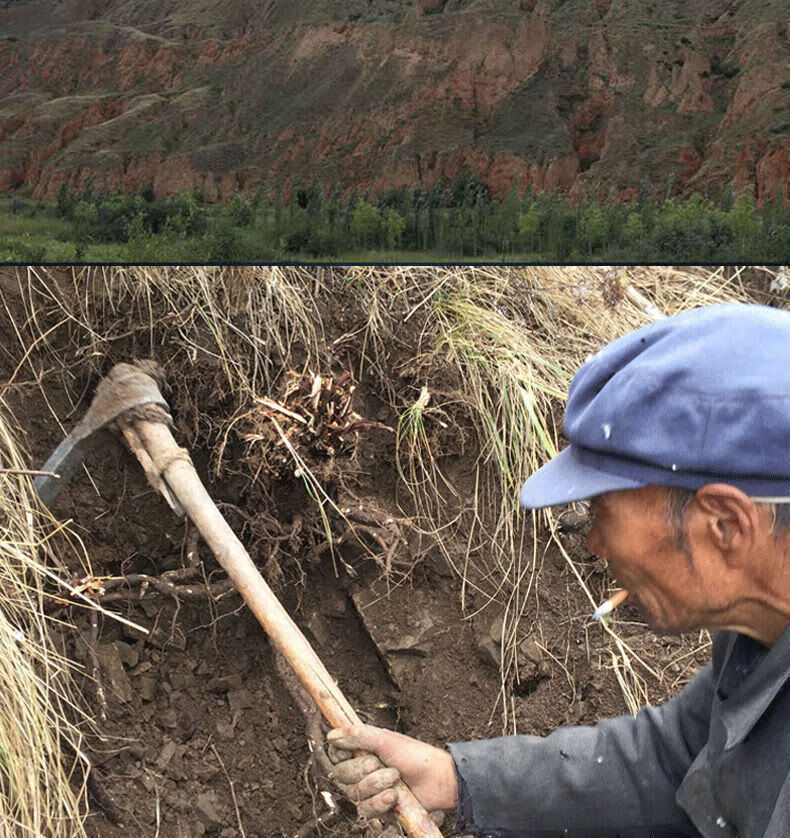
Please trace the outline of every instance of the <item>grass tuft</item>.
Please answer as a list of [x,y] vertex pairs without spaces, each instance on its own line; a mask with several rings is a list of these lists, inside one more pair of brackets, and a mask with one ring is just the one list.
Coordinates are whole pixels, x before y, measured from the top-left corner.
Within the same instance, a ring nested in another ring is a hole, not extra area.
[[86,773],[81,748],[81,733],[74,720],[81,720],[69,662],[58,653],[51,638],[51,623],[43,615],[42,603],[45,580],[37,556],[45,547],[55,524],[38,505],[29,476],[22,473],[27,466],[12,428],[13,422],[6,404],[0,395],[0,468],[12,470],[0,473],[0,665],[0,691],[4,697],[0,707],[0,835],[45,836],[68,838],[83,836],[87,806],[83,779]]

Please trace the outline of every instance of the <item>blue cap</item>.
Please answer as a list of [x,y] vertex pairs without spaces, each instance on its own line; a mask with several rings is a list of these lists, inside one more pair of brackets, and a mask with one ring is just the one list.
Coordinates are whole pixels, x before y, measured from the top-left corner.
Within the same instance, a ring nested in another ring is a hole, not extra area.
[[749,304],[722,304],[690,310],[655,322],[615,340],[589,359],[571,380],[563,428],[571,444],[530,477],[519,492],[521,505],[534,509],[571,502],[609,492],[654,484],[695,490],[711,482],[732,484],[754,498],[790,498],[790,312]]

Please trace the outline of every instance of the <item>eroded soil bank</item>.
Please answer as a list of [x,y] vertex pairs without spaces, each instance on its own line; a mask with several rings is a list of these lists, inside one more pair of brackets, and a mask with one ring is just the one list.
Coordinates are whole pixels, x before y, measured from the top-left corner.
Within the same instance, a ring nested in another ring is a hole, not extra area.
[[[364,342],[365,311],[324,290],[316,296],[326,368],[312,371],[346,389],[359,422],[342,440],[308,448],[315,473],[355,526],[334,513],[325,522],[288,457],[248,418],[227,427],[239,407],[204,325],[201,344],[177,328],[161,300],[120,294],[108,282],[104,301],[92,300],[95,335],[63,316],[80,286],[71,271],[42,268],[33,284],[23,269],[0,270],[0,329],[6,337],[0,359],[0,380],[11,383],[4,393],[35,465],[42,465],[64,433],[86,411],[99,377],[116,362],[152,356],[166,367],[177,440],[187,447],[212,496],[362,718],[437,743],[514,731],[544,734],[560,724],[585,723],[628,711],[604,630],[589,621],[590,604],[558,546],[539,528],[537,549],[525,542],[523,609],[516,636],[519,676],[501,678],[502,603],[484,597],[480,561],[465,579],[451,567],[434,540],[414,527],[413,508],[396,465],[398,407],[413,402],[422,380],[414,360],[425,348],[418,314],[401,325],[399,342],[374,356]],[[78,676],[96,730],[86,744],[97,771],[88,828],[92,836],[238,836],[381,835],[384,826],[357,824],[353,807],[340,801],[340,815],[323,826],[314,821],[330,812],[313,773],[304,720],[278,674],[267,638],[208,551],[147,483],[139,464],[119,440],[108,433],[55,503],[52,512],[80,534],[94,579],[107,581],[104,606],[151,630],[147,637],[104,617],[94,634],[87,610],[58,605],[63,648],[84,674]],[[639,622],[636,611],[625,606],[615,626],[662,679],[637,669],[651,700],[659,701],[678,689],[707,657],[706,638],[656,638]],[[474,496],[479,450],[462,418],[436,429],[434,454],[463,504]],[[597,598],[607,593],[605,567],[586,550],[583,528],[560,535],[560,542]],[[457,374],[435,361],[430,386],[438,391]],[[166,595],[140,576],[177,579],[177,595]],[[448,549],[462,559],[467,548],[462,532],[447,530]],[[268,397],[281,404],[287,376],[284,372]],[[302,349],[296,343],[291,366],[298,368]],[[74,580],[86,572],[74,561]],[[98,684],[88,676],[99,663]]]

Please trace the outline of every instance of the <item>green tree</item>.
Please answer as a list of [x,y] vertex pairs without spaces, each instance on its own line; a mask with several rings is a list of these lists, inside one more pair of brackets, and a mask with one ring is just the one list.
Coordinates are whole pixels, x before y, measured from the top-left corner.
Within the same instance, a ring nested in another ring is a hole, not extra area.
[[77,236],[81,238],[94,235],[98,224],[99,216],[99,212],[96,205],[83,199],[77,202],[74,208],[73,213]]
[[629,211],[622,229],[622,238],[623,244],[626,249],[635,247],[641,241],[643,234],[643,224],[641,214],[637,211]]
[[734,255],[736,259],[746,259],[757,255],[758,239],[761,232],[762,221],[756,210],[756,202],[753,194],[743,193],[737,200],[725,217],[732,231],[734,239]]
[[603,244],[607,230],[606,219],[602,210],[597,204],[590,204],[582,210],[578,225],[578,237],[580,242],[586,249],[589,256],[600,249]]
[[152,203],[155,201],[156,197],[155,191],[152,182],[142,187],[138,192],[139,196],[147,203]]
[[149,234],[150,230],[147,225],[143,211],[138,211],[133,217],[126,227],[125,234],[127,242],[132,245],[136,242],[141,240]]
[[134,214],[132,202],[118,190],[103,198],[97,206],[98,212],[98,221],[95,227],[95,236],[102,241],[120,242],[125,240],[125,230]]
[[361,198],[356,205],[353,210],[351,218],[351,230],[352,234],[363,247],[370,247],[375,243],[380,227],[380,220],[377,208],[367,200]]
[[448,252],[450,249],[449,241],[451,237],[452,221],[450,214],[452,211],[444,207],[440,207],[434,210],[435,225],[434,226],[434,249],[443,252]]
[[566,216],[567,204],[561,199],[555,190],[549,193],[540,195],[536,202],[540,212],[541,218],[540,232],[538,248],[543,257],[551,259],[562,259],[569,250],[570,238],[566,233]]
[[697,192],[684,202],[664,201],[657,211],[652,240],[654,247],[654,256],[659,259],[676,259],[684,261],[696,261],[705,260],[715,254],[711,226],[711,207],[709,201]]
[[[181,191],[169,201],[167,226],[176,235],[183,238],[203,233],[206,228],[206,218],[201,212],[197,198],[194,192]],[[245,210],[239,209],[239,215],[243,217]],[[248,203],[250,212],[254,213]]]
[[421,207],[417,206],[415,213],[415,241],[417,250],[428,250],[430,223],[428,208],[424,206]]
[[487,204],[490,200],[490,191],[488,186],[479,180],[466,169],[462,167],[454,178],[449,188],[450,198],[449,196],[450,206],[472,208],[479,200]]
[[541,212],[533,202],[525,212],[520,213],[518,217],[518,225],[519,241],[522,247],[526,248],[529,252],[534,252],[536,248],[536,238],[540,227],[541,217]]
[[494,216],[494,232],[496,239],[496,249],[503,254],[512,252],[517,230],[518,220],[521,208],[521,201],[519,197],[517,184],[514,184],[504,202],[500,205]]
[[305,211],[292,199],[280,215],[278,226],[279,233],[278,238],[280,249],[293,253],[306,252],[311,234],[311,223]]
[[473,206],[460,206],[449,211],[451,214],[446,245],[448,252],[466,255],[477,255],[480,249],[481,217],[474,204]]
[[93,188],[94,180],[92,176],[89,176],[86,181],[85,185],[80,196],[80,200],[86,203],[90,203],[93,202],[94,198]]
[[224,262],[241,261],[239,250],[240,248],[239,235],[237,230],[226,222],[218,225],[214,230],[208,240],[209,260],[213,262]]
[[790,249],[790,214],[784,204],[784,200],[779,194],[764,202],[761,212],[762,234],[762,243],[760,249],[761,258],[778,263],[784,261]]
[[74,204],[73,198],[70,196],[67,183],[64,180],[61,184],[58,190],[56,199],[57,205],[57,212],[59,216],[67,218],[70,217]]
[[303,192],[305,202],[304,207],[308,215],[314,219],[318,219],[322,217],[324,201],[324,189],[319,180],[313,180],[307,188]]
[[406,220],[395,208],[391,207],[386,212],[384,223],[386,243],[389,249],[394,249],[400,245],[401,237],[406,227]]

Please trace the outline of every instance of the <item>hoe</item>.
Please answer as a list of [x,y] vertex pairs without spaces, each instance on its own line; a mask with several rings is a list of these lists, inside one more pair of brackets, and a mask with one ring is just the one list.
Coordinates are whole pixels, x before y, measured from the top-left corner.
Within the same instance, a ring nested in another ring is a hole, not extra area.
[[[89,451],[98,443],[104,430],[114,426],[120,430],[145,471],[148,480],[164,497],[177,514],[189,517],[277,649],[290,666],[327,721],[334,727],[360,723],[359,718],[307,640],[266,583],[245,549],[215,505],[199,478],[187,451],[177,445],[170,431],[172,423],[168,405],[160,392],[161,370],[152,362],[118,363],[99,384],[87,413],[47,461],[35,483],[40,499],[49,506]],[[395,812],[404,831],[413,838],[441,838],[440,832],[420,803],[402,782]]]

